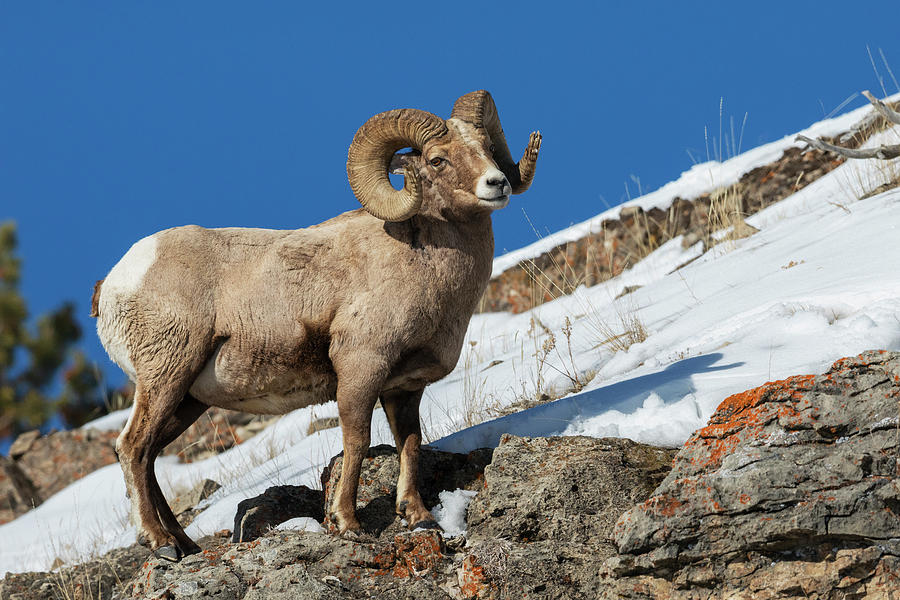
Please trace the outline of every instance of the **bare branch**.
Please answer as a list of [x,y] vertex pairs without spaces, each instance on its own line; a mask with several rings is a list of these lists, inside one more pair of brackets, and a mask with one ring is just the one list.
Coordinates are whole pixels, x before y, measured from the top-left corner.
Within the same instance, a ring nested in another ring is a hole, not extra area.
[[895,124],[900,124],[900,113],[897,112],[886,106],[882,101],[878,99],[867,90],[861,92],[873,105],[876,110],[887,120]]
[[889,159],[900,157],[900,145],[885,146],[883,145],[877,148],[865,149],[851,149],[838,146],[819,140],[815,140],[802,135],[798,135],[795,141],[802,141],[819,150],[828,151],[838,154],[847,158],[862,159],[870,158]]

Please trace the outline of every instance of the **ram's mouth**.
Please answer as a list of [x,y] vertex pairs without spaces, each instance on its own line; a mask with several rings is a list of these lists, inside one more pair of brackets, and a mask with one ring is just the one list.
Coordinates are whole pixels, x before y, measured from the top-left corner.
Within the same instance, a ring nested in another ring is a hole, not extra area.
[[510,194],[505,194],[490,198],[484,198],[478,197],[479,201],[481,204],[489,207],[494,210],[500,209],[505,207],[508,205],[510,198]]

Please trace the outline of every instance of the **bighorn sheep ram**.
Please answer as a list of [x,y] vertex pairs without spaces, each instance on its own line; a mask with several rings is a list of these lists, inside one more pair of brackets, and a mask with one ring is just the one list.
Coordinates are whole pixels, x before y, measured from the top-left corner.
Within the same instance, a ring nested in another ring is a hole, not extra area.
[[[165,230],[138,241],[95,287],[92,307],[101,341],[110,356],[136,385],[133,411],[116,444],[139,537],[160,556],[174,561],[199,549],[174,518],[154,475],[154,460],[162,448],[174,440],[210,406],[272,415],[336,399],[343,433],[344,467],[329,513],[340,534],[361,530],[355,509],[361,463],[369,446],[372,411],[380,398],[401,459],[395,510],[413,527],[438,527],[419,495],[416,483],[420,441],[419,404],[425,386],[444,377],[457,363],[467,325],[491,274],[493,247],[491,213],[528,188],[534,175],[542,135],[533,132],[521,161],[513,163],[491,95],[482,89],[459,97],[448,120],[418,109],[391,110],[372,117],[357,132],[348,151],[347,171],[351,187],[363,207],[320,224],[295,231],[187,226]],[[394,190],[387,175],[392,169],[405,175],[404,189]]]

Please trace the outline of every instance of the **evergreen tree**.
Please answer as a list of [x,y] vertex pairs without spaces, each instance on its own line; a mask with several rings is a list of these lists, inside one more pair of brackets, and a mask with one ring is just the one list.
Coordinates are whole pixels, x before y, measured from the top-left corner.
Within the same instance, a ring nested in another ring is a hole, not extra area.
[[[0,223],[0,438],[17,434],[27,429],[37,427],[59,412],[70,426],[79,425],[87,419],[100,414],[106,397],[96,370],[91,368],[81,353],[72,349],[81,336],[81,330],[74,317],[74,305],[68,302],[48,313],[38,317],[33,328],[26,326],[28,313],[25,301],[19,290],[22,260],[16,256],[17,241],[15,223]],[[67,360],[70,364],[61,383],[57,375]],[[54,398],[52,389],[62,390]]]

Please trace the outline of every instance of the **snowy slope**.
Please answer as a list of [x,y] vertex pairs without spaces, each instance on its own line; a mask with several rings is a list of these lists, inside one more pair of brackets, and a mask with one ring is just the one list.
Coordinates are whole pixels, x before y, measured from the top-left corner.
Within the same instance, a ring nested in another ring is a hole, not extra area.
[[[885,172],[900,167],[875,161],[847,163],[799,192],[747,220],[762,231],[747,239],[719,245],[701,255],[701,247],[682,249],[680,240],[672,240],[620,277],[518,315],[492,314],[474,316],[457,370],[427,390],[421,411],[426,438],[440,449],[462,451],[496,443],[503,431],[524,435],[576,434],[624,436],[656,444],[677,445],[702,426],[723,398],[766,381],[800,373],[822,372],[834,359],[870,348],[900,349],[900,189],[860,201],[861,188],[876,188]],[[279,483],[318,486],[321,469],[342,448],[339,428],[305,434],[312,418],[337,415],[335,404],[296,410],[245,443],[206,461],[181,466],[171,457],[158,459],[156,472],[169,498],[208,477],[223,484],[187,532],[194,538],[230,527],[237,503]],[[47,570],[57,556],[69,563],[135,541],[119,465],[110,465],[76,482],[31,512],[0,528],[0,571]],[[713,170],[716,184],[730,184],[746,171],[777,157],[788,138],[715,165],[697,165],[677,182],[633,202],[646,206],[664,206],[665,197],[692,197],[709,190],[710,180],[697,169]],[[637,316],[649,332],[646,340],[618,353],[601,344],[611,330],[621,332],[620,316]],[[562,399],[497,419],[492,418],[505,408],[542,393]],[[811,135],[831,134],[848,128],[863,115],[859,111],[808,129]],[[382,412],[375,412],[372,444],[393,442]],[[542,252],[537,246],[497,259],[495,271],[506,263]],[[121,428],[128,414],[117,413],[95,423],[94,427]],[[900,142],[897,128],[871,140],[870,144]],[[635,293],[613,300],[625,286],[642,285]],[[568,230],[546,243],[556,245],[573,232]],[[579,393],[568,393],[576,381],[584,386]]]

